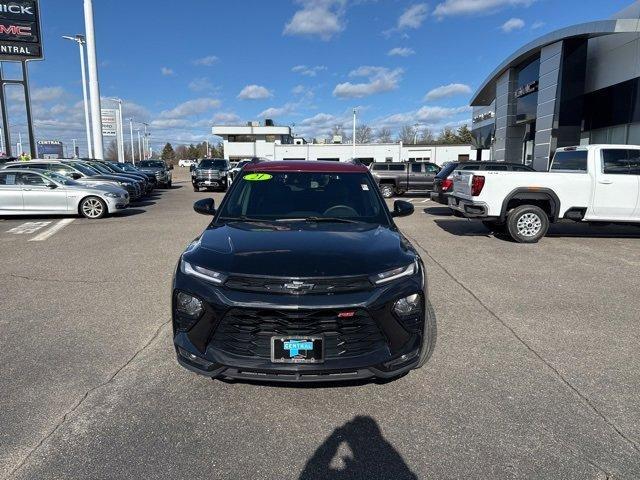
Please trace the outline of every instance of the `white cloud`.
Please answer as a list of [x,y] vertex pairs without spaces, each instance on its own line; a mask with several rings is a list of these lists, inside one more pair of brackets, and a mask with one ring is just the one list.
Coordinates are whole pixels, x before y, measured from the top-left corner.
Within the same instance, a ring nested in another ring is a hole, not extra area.
[[378,119],[374,122],[379,128],[386,127],[394,129],[407,124],[413,125],[417,122],[434,129],[439,128],[445,125],[452,124],[458,121],[456,118],[463,114],[469,114],[472,108],[468,106],[454,107],[443,107],[425,106],[416,111],[392,114]]
[[237,114],[228,112],[222,112],[215,114],[212,120],[214,124],[221,124],[238,123],[240,120],[240,118]]
[[412,5],[403,12],[398,19],[397,24],[397,28],[401,30],[404,29],[418,29],[427,17],[428,13],[428,7],[426,3],[421,3]]
[[292,93],[295,95],[300,95],[306,92],[306,87],[303,85],[297,85],[292,89]]
[[522,19],[518,18],[512,18],[503,23],[500,28],[501,28],[503,32],[507,33],[524,28],[525,24],[525,23]]
[[190,100],[183,103],[170,110],[165,110],[160,113],[160,118],[169,119],[177,119],[200,114],[219,107],[220,105],[220,101],[215,99],[205,98],[197,98],[199,99]]
[[258,85],[252,84],[244,87],[238,95],[237,98],[244,100],[248,99],[253,100],[265,99],[274,95],[267,88]]
[[285,35],[298,35],[314,37],[318,37],[323,40],[328,41],[336,34],[344,30],[345,26],[344,13],[346,0],[299,0],[298,3],[303,6],[300,10],[296,11],[292,18],[285,26],[283,33]]
[[367,83],[355,83],[347,82],[336,85],[333,92],[334,96],[342,98],[358,98],[367,96],[378,93],[394,90],[398,87],[399,82],[402,77],[403,71],[401,68],[390,70],[384,67],[366,66],[362,66],[348,73],[350,77],[367,77]]
[[430,101],[463,94],[471,94],[471,87],[465,84],[455,83],[451,83],[451,84],[440,86],[431,90],[425,95],[424,100]]
[[396,47],[388,51],[387,55],[392,56],[396,56],[407,57],[411,55],[415,54],[415,52],[412,48],[404,47]]
[[36,88],[31,91],[31,98],[32,102],[47,102],[59,99],[66,93],[62,87],[44,87],[42,88]]
[[210,81],[210,80],[204,77],[196,78],[191,81],[188,86],[189,89],[195,92],[210,91],[215,90],[214,85]]
[[546,23],[542,21],[536,21],[531,25],[531,29],[534,30],[538,29],[546,25]]
[[211,56],[206,56],[202,58],[197,59],[193,61],[193,64],[199,66],[211,66],[213,65],[219,60],[217,56],[213,55],[209,55]]
[[297,103],[287,103],[281,107],[270,107],[258,114],[258,117],[263,118],[274,118],[279,117],[290,114],[294,112],[298,105]]
[[527,7],[537,0],[446,0],[438,4],[434,10],[433,15],[439,17],[468,14],[489,13],[495,12],[505,7],[522,6]]
[[315,77],[319,71],[323,71],[327,69],[327,67],[323,65],[312,66],[300,65],[296,65],[290,70],[295,73],[299,73],[304,76]]
[[175,73],[173,69],[166,67],[162,67],[161,70],[162,75],[165,76],[173,76]]

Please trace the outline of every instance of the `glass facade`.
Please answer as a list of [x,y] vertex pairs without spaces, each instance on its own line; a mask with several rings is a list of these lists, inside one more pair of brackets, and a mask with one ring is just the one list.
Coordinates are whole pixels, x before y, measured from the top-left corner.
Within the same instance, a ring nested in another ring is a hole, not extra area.
[[530,93],[526,93],[516,99],[516,123],[525,123],[536,119],[537,112],[538,94],[537,87],[537,83],[539,75],[540,63],[540,58],[537,57],[520,67],[517,74],[517,90],[522,89],[526,86],[531,86],[535,85],[535,90]]

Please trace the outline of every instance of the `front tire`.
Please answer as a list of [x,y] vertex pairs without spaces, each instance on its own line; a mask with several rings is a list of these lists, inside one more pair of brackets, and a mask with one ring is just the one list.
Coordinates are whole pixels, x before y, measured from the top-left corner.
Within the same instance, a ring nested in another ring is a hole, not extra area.
[[380,186],[380,190],[384,198],[391,198],[393,197],[395,192],[395,188],[390,184],[383,184],[381,185]]
[[547,234],[549,226],[549,218],[545,211],[534,205],[522,205],[512,210],[508,215],[507,220],[507,229],[510,236],[518,243],[536,243]]
[[94,196],[90,196],[85,198],[80,202],[79,209],[80,214],[84,217],[88,219],[99,219],[104,217],[108,213],[108,209],[106,204],[101,198]]
[[435,313],[430,301],[426,303],[427,310],[427,317],[425,323],[425,334],[427,337],[423,346],[418,363],[415,368],[420,368],[425,365],[431,356],[435,348],[437,336],[437,326]]
[[199,192],[200,189],[198,189],[200,188],[194,185],[193,188],[194,192]]

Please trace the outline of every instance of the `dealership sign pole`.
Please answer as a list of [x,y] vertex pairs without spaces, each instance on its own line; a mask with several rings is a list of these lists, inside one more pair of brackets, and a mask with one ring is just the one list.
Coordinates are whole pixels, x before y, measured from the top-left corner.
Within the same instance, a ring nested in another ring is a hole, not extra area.
[[27,61],[42,60],[43,56],[39,4],[39,0],[13,0],[0,3],[0,62],[22,62],[22,80],[4,79],[4,69],[0,69],[0,107],[4,126],[3,133],[7,156],[11,154],[11,144],[8,113],[6,102],[5,86],[9,84],[21,85],[24,89],[28,134],[29,132],[30,152],[32,157],[37,157],[36,144],[32,116]]
[[101,121],[101,104],[98,73],[93,10],[92,0],[84,0],[84,11],[86,35],[87,59],[89,78],[90,107],[92,120],[93,142],[94,157],[100,160],[104,160],[104,152]]

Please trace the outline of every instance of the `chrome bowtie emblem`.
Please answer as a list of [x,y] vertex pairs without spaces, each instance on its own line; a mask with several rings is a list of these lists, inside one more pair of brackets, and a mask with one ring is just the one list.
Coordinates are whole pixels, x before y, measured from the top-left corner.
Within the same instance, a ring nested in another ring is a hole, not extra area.
[[288,290],[301,291],[307,291],[312,289],[315,285],[313,284],[305,283],[301,281],[291,281],[293,282],[283,284],[283,287]]

